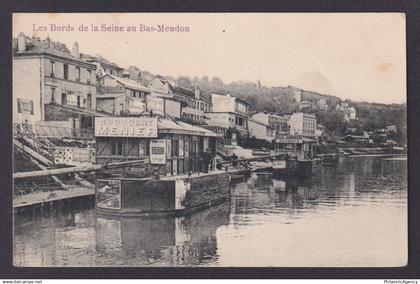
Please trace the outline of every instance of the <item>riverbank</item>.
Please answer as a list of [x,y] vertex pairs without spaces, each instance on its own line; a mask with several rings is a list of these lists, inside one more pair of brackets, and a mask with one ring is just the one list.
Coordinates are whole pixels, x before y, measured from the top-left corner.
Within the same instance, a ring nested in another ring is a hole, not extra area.
[[[243,180],[231,185],[231,201],[220,205],[179,218],[173,217],[151,218],[114,217],[98,214],[91,201],[84,207],[77,200],[66,211],[62,205],[52,214],[43,214],[36,212],[27,217],[15,215],[13,262],[15,266],[30,267],[134,267],[153,266],[168,267],[215,266],[219,267],[242,266],[273,266],[277,267],[294,266],[392,266],[404,264],[406,260],[407,234],[407,179],[398,163],[394,166],[382,163],[385,158],[344,158],[337,167],[327,167],[318,175],[308,179],[296,178],[273,179],[269,174],[252,174]],[[281,240],[273,238],[273,234],[281,235]]]
[[13,209],[20,209],[36,205],[49,204],[59,201],[83,197],[89,197],[95,195],[95,189],[91,188],[81,187],[76,187],[66,190],[57,190],[45,192],[36,192],[28,194],[21,195],[14,197],[13,202]]

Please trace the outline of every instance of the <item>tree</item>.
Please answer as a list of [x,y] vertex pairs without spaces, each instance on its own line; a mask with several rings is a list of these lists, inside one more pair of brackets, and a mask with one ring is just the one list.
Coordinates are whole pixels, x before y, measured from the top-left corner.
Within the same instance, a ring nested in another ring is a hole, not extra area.
[[223,85],[223,81],[219,78],[217,77],[213,77],[211,81],[211,84],[217,86],[221,86]]
[[346,133],[347,127],[347,123],[344,119],[344,118],[343,114],[339,111],[335,110],[330,110],[332,111],[323,112],[319,114],[318,113],[317,122],[322,124],[325,128],[326,132],[330,135],[332,139],[337,139],[341,137]]
[[192,83],[189,77],[183,76],[179,76],[177,79],[178,84],[186,87],[192,87]]

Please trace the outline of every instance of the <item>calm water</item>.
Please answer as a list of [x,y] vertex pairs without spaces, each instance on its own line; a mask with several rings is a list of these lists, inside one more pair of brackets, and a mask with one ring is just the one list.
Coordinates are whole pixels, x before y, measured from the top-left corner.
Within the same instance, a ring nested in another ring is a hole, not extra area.
[[15,220],[14,263],[18,266],[401,266],[407,263],[407,186],[405,161],[389,161],[381,157],[344,158],[337,166],[324,167],[321,175],[305,180],[288,180],[274,179],[268,174],[254,174],[248,179],[232,185],[232,198],[230,202],[181,218],[146,219],[142,218],[109,218],[97,215],[90,206],[50,216],[28,217],[17,216]]

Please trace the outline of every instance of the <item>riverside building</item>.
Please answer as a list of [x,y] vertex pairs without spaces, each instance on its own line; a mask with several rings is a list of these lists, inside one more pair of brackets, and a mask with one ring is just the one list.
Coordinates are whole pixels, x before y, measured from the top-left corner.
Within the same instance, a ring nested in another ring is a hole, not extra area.
[[62,43],[54,42],[48,37],[44,40],[34,37],[30,38],[21,33],[13,42],[13,123],[21,123],[26,122],[34,126],[38,124],[71,128],[93,128],[93,118],[96,112],[96,65],[80,59],[79,45],[75,42],[71,51]]

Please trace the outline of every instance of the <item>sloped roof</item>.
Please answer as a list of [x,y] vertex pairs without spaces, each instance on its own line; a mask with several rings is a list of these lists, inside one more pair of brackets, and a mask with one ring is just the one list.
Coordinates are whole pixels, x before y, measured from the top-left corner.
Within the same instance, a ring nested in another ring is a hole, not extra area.
[[39,38],[33,38],[25,37],[26,41],[26,51],[17,51],[17,39],[13,39],[13,50],[14,56],[27,55],[38,55],[47,54],[59,57],[65,58],[82,62],[88,64],[92,64],[74,56],[70,52],[65,44],[59,42],[51,41],[48,38],[44,40],[40,40]]
[[178,85],[175,85],[168,81],[167,81],[169,88],[173,93],[184,96],[191,97],[195,97],[195,92],[192,90],[186,87]]
[[186,134],[190,135],[194,135],[212,137],[216,137],[219,135],[218,134],[210,130],[206,129],[196,126],[191,125],[181,121],[176,121],[168,119],[163,118],[159,118],[158,121],[158,127],[159,131],[170,133]]
[[255,118],[250,119],[249,117],[248,121],[251,122],[266,126],[268,128],[273,128],[268,124],[254,119]]
[[356,139],[368,139],[370,138],[362,135],[347,135],[345,136],[339,139],[342,139],[340,140],[350,137]]
[[108,74],[105,74],[105,75],[100,78],[102,78],[106,76],[109,76],[125,86],[130,89],[132,89],[145,92],[150,92],[150,90],[145,86],[144,86],[133,80],[128,78],[123,78]]
[[96,99],[103,99],[116,98],[121,96],[125,96],[127,94],[123,93],[106,93],[104,94],[97,94]]
[[195,96],[195,91],[185,86],[180,86],[182,85],[175,84],[169,80],[162,79],[160,78],[155,78],[158,80],[163,84],[167,84],[171,92],[177,95],[185,96],[194,98]]
[[104,65],[111,66],[116,69],[120,70],[124,70],[124,68],[123,68],[101,56],[93,56],[88,54],[80,53],[81,60],[82,59],[92,61],[94,61]]

